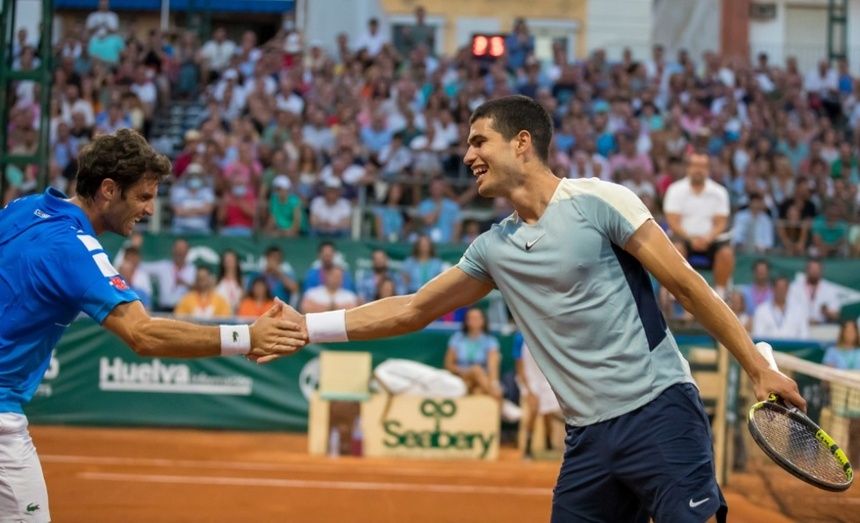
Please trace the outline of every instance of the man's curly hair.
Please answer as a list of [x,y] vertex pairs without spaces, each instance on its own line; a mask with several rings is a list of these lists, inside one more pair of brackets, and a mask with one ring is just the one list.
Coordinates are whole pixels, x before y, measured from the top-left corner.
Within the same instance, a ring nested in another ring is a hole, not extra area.
[[76,189],[77,194],[84,198],[91,199],[95,196],[103,180],[109,178],[117,183],[123,197],[128,189],[143,179],[155,179],[160,181],[171,172],[171,163],[166,156],[154,150],[141,134],[131,129],[121,129],[113,133],[98,136],[80,151],[78,158]]

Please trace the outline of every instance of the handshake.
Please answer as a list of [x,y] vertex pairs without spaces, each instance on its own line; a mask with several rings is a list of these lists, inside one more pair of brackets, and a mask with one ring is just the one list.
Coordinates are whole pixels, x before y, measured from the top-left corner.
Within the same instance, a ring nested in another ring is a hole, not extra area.
[[260,364],[267,363],[282,356],[290,355],[301,349],[309,343],[309,339],[304,315],[301,314],[289,305],[276,298],[275,303],[266,313],[250,325],[251,348],[246,357],[250,360]]

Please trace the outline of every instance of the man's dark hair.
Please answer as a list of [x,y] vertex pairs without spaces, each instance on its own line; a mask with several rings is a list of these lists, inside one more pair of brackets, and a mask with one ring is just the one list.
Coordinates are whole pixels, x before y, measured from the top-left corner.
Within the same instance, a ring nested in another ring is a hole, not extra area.
[[470,119],[470,125],[482,118],[488,118],[492,120],[491,127],[502,135],[505,140],[511,140],[521,131],[525,130],[530,134],[537,155],[544,164],[548,164],[549,158],[549,147],[553,130],[553,124],[550,116],[542,106],[532,99],[522,95],[514,95],[500,98],[486,102],[475,110]]
[[270,245],[265,251],[264,256],[267,257],[272,254],[277,253],[280,255],[283,255],[283,252],[281,248],[276,245]]
[[763,265],[770,269],[770,265],[769,261],[765,258],[759,258],[754,261],[753,265],[753,269],[757,268],[758,266]]
[[334,243],[330,241],[323,241],[319,243],[317,251],[319,253],[321,253],[325,247],[331,247],[331,248],[336,250],[336,247]]
[[117,183],[123,197],[128,189],[143,179],[155,179],[160,181],[171,172],[171,164],[168,158],[154,150],[138,132],[128,129],[121,129],[113,133],[98,136],[81,150],[78,157],[76,192],[83,198],[92,199],[96,194],[103,180],[110,178]]

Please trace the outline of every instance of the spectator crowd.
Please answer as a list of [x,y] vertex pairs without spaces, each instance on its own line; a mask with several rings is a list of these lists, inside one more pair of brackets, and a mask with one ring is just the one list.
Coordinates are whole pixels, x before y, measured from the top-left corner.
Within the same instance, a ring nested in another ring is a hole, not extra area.
[[[730,288],[736,253],[781,254],[819,259],[860,255],[860,85],[844,60],[821,60],[813,70],[801,71],[794,57],[776,65],[763,53],[750,63],[707,52],[697,59],[683,49],[671,57],[657,44],[646,58],[625,50],[617,61],[598,48],[581,60],[570,55],[561,41],[553,44],[550,59],[540,60],[526,20],[518,20],[506,42],[507,54],[494,62],[473,57],[467,46],[450,55],[438,54],[424,8],[417,7],[414,22],[394,44],[384,24],[372,18],[361,35],[335,34],[335,54],[286,23],[272,38],[261,42],[252,30],[234,35],[218,26],[204,43],[190,31],[138,31],[134,21],[122,19],[104,1],[80,25],[72,25],[54,48],[50,115],[50,186],[72,194],[77,152],[98,134],[130,126],[149,136],[162,109],[178,103],[199,106],[199,115],[174,156],[174,172],[164,201],[173,232],[179,235],[310,236],[325,240],[360,235],[388,242],[413,241],[415,251],[395,272],[380,250],[366,274],[347,272],[330,243],[321,243],[319,260],[303,280],[292,274],[278,249],[266,253],[266,265],[250,278],[242,275],[235,253],[225,253],[218,274],[183,263],[188,245],[178,241],[172,260],[147,268],[134,248],[126,250],[119,270],[148,297],[156,289],[156,309],[207,315],[258,313],[277,296],[312,312],[350,306],[381,296],[414,291],[446,267],[434,254],[435,244],[467,242],[512,211],[506,202],[479,199],[462,161],[471,112],[487,99],[516,93],[535,98],[551,114],[556,128],[549,165],[559,177],[597,177],[622,184],[638,194],[694,267],[713,270],[715,289],[749,319],[754,334],[805,324],[779,308],[797,301],[809,322],[836,321],[829,303],[814,292],[792,291],[792,282],[757,278],[750,291]],[[21,79],[13,87],[7,149],[14,153],[36,153],[40,111],[38,82]],[[9,166],[4,201],[36,191],[36,165]],[[13,50],[15,68],[26,71],[38,67],[37,43],[22,29]],[[684,317],[670,297],[661,292],[661,302],[671,317]],[[803,286],[816,285],[815,269],[808,266]]]

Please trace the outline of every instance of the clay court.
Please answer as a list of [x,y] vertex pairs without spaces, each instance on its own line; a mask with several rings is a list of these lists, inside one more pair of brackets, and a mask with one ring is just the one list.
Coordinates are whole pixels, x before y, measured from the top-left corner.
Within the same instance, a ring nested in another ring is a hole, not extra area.
[[[468,462],[312,457],[306,454],[306,436],[297,434],[145,429],[110,429],[34,426],[30,428],[41,457],[50,494],[52,518],[58,522],[234,522],[239,521],[317,523],[343,521],[358,523],[391,523],[468,522],[519,523],[548,521],[557,464],[551,461],[522,462],[513,448],[502,448],[498,462]],[[860,521],[860,493],[856,485],[845,494],[831,494],[808,487],[775,468],[771,474],[751,473],[733,476],[734,488],[727,489],[731,521],[735,523],[778,523],[792,521]]]

